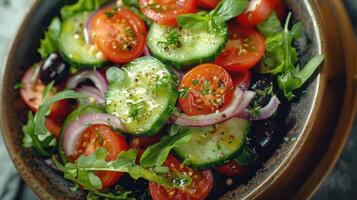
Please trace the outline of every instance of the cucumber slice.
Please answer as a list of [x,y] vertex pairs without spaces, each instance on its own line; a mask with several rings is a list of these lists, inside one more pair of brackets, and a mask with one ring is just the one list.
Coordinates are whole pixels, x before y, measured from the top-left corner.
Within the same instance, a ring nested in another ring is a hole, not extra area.
[[187,70],[199,64],[210,62],[214,60],[221,52],[224,48],[227,41],[227,28],[226,24],[222,25],[223,29],[225,29],[222,34],[217,34],[209,33],[204,30],[200,31],[194,31],[182,28],[169,27],[156,24],[153,24],[150,29],[148,37],[148,46],[153,56],[166,63],[174,65],[178,70]]
[[182,159],[184,163],[196,169],[204,169],[211,168],[216,166],[221,165],[230,160],[240,155],[245,147],[246,141],[246,137],[250,128],[250,124],[248,120],[241,119],[237,118],[234,118],[215,126],[206,127],[202,128],[194,128],[198,131],[192,132],[192,137],[190,142],[183,144],[178,144],[174,149],[174,151],[178,157]]
[[105,96],[107,112],[120,118],[126,126],[127,133],[138,135],[152,135],[157,133],[165,124],[171,113],[172,109],[175,105],[178,97],[177,86],[177,82],[174,75],[167,69],[165,65],[158,60],[152,57],[142,57],[126,65],[122,70],[116,67],[110,68],[107,72],[107,77],[110,83],[109,88]]
[[61,30],[58,42],[60,52],[67,61],[73,65],[77,67],[82,67],[91,68],[98,67],[102,66],[105,62],[103,55],[103,53],[98,50],[94,45],[88,44],[85,40],[85,26],[89,17],[92,12],[81,12],[70,17],[63,21],[61,26]]
[[63,151],[62,146],[62,136],[64,131],[73,121],[77,120],[82,116],[87,114],[96,113],[103,113],[104,111],[105,110],[95,105],[83,105],[81,106],[68,115],[61,129],[60,134],[58,138],[57,146],[58,154],[64,164],[68,162],[66,157]]

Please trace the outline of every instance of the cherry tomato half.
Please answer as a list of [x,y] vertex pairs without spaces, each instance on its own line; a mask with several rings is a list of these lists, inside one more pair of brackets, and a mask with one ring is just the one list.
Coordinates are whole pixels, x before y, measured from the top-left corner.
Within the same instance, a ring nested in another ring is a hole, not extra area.
[[228,164],[220,166],[215,168],[217,172],[218,172],[223,175],[228,176],[232,176],[230,177],[237,176],[241,176],[245,175],[248,171],[248,169],[247,168],[243,166],[239,166],[236,162],[232,161],[228,163]]
[[232,80],[228,72],[221,67],[217,65],[213,64],[203,64],[194,68],[187,73],[183,78],[180,83],[179,88],[180,93],[179,104],[182,110],[188,115],[194,115],[207,114],[215,112],[223,108],[230,103],[234,92],[234,88]]
[[120,63],[124,63],[129,62],[140,56],[143,53],[146,42],[146,38],[147,32],[146,27],[142,19],[135,14],[130,11],[120,7],[117,11],[115,8],[107,7],[109,8],[104,9],[99,12],[93,17],[92,28],[92,38],[94,42],[98,47],[105,55],[107,59],[113,62]]
[[156,183],[150,182],[149,187],[150,193],[153,200],[202,200],[206,198],[212,188],[213,182],[213,178],[212,174],[210,170],[200,171],[195,171],[184,165],[180,161],[174,157],[170,155],[163,165],[169,167],[170,171],[175,172],[179,172],[181,173],[186,172],[192,179],[192,184],[186,187],[179,189],[167,188]]
[[[122,151],[126,151],[129,148],[123,136],[119,135],[119,134],[112,131],[111,127],[104,125],[92,125],[83,132],[79,140],[77,141],[75,154],[71,155],[68,159],[73,163],[81,154],[88,156],[99,148],[104,147],[108,151],[108,155],[106,159],[107,161],[111,161],[116,160],[118,156]],[[123,173],[118,172],[104,171],[100,171],[95,174],[102,180],[103,189],[108,188],[112,186],[118,182],[121,177],[122,177]]]
[[[41,82],[39,78],[33,78],[33,68],[29,68],[25,73],[22,79],[22,85],[23,85],[20,91],[20,94],[23,100],[26,104],[33,112],[37,112],[42,100],[42,93],[46,86]],[[71,109],[68,101],[66,100],[62,100],[57,102],[56,102],[50,106],[51,114],[50,112],[50,117],[55,120],[61,122],[62,122],[71,111]],[[51,91],[49,95],[50,96],[54,95],[54,91]],[[58,91],[58,88],[53,89]]]
[[59,136],[62,125],[57,121],[51,118],[47,117],[45,121],[45,126],[51,134],[52,133],[55,137],[55,138],[59,138],[57,137]]
[[199,7],[202,7],[212,9],[217,8],[215,7],[219,4],[220,0],[197,0],[197,3]]
[[155,22],[161,25],[173,25],[177,24],[176,19],[179,15],[187,13],[192,13],[196,12],[196,1],[192,0],[140,0],[139,2],[141,10],[144,14]]
[[222,53],[216,58],[215,63],[230,71],[245,71],[253,67],[260,61],[264,54],[266,46],[265,45],[265,40],[262,34],[251,28],[244,27],[240,27],[232,25],[229,29],[229,39],[228,43]]
[[249,5],[247,11],[246,11],[237,17],[237,19],[238,23],[244,26],[255,26],[269,18],[270,14],[274,11],[276,3],[276,0],[251,0]]

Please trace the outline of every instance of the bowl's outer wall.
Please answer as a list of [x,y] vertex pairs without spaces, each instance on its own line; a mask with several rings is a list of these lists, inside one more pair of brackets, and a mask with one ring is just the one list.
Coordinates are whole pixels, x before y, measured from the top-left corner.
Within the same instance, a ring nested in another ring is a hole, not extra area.
[[[292,127],[288,134],[288,138],[296,138],[296,142],[288,142],[283,145],[258,173],[249,184],[227,194],[225,198],[232,199],[243,198],[268,197],[280,199],[286,197],[291,197],[310,175],[326,151],[333,135],[340,111],[346,86],[344,66],[334,67],[337,62],[330,58],[336,57],[343,58],[342,50],[334,53],[326,52],[326,46],[321,26],[328,26],[317,19],[307,9],[308,0],[287,0],[288,5],[294,12],[295,17],[302,20],[306,29],[309,47],[307,52],[302,55],[306,59],[322,51],[327,58],[320,75],[315,78],[306,90],[306,94],[298,102],[294,103],[286,122],[287,126]],[[22,134],[21,125],[26,122],[26,107],[20,99],[18,92],[13,89],[13,85],[20,80],[24,72],[30,65],[39,60],[37,52],[38,42],[51,18],[57,15],[62,1],[36,1],[30,13],[19,31],[11,49],[6,67],[2,73],[1,102],[1,112],[2,116],[1,123],[5,141],[12,159],[27,184],[43,199],[84,199],[83,193],[69,191],[70,184],[63,179],[61,174],[47,167],[43,160],[31,150],[22,148]],[[334,101],[324,101],[324,108],[320,110],[322,100],[326,98],[334,99]],[[336,49],[340,47],[337,43],[327,47]],[[317,113],[322,110],[325,114],[317,118]],[[316,5],[312,7],[315,12],[319,11]],[[316,152],[312,147],[320,144]],[[317,179],[321,179],[325,174],[321,174]],[[305,161],[309,159],[309,164],[300,161]],[[323,91],[335,91],[327,93]],[[295,177],[295,181],[289,178]],[[333,117],[329,114],[334,113]],[[337,96],[341,98],[333,98]]]

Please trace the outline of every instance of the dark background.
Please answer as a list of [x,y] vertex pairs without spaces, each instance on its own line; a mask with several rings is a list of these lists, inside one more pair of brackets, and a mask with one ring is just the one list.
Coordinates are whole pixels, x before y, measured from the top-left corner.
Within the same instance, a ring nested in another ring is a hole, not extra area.
[[[324,182],[313,198],[315,200],[353,200],[357,199],[357,161],[356,157],[357,151],[357,120],[356,120],[350,137],[341,156],[334,169]],[[8,157],[0,135],[0,200],[11,200],[15,199],[36,200],[37,198],[23,183],[17,174],[17,173]],[[27,8],[25,4],[29,5],[30,0],[0,0],[0,60],[1,62],[7,45],[9,40],[16,30],[16,27],[21,20]],[[355,33],[357,33],[357,0],[342,0],[345,4],[354,27]]]

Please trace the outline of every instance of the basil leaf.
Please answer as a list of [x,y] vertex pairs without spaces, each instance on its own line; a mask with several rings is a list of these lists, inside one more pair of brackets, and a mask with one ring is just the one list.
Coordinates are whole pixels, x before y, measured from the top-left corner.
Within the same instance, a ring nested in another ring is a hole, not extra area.
[[275,12],[273,12],[267,20],[261,23],[257,26],[258,30],[266,37],[269,37],[279,33],[283,30],[283,28],[280,21]]
[[[190,141],[192,137],[191,133],[196,130],[194,128],[180,127],[179,130],[176,130],[174,135],[169,135],[164,137],[157,143],[148,147],[144,152],[140,160],[140,164],[145,167],[152,167],[161,166],[166,160],[171,150],[175,147],[181,143],[186,143]],[[173,128],[177,129],[177,127]]]
[[102,187],[96,180],[94,172],[101,171],[126,172],[134,179],[143,178],[149,181],[155,182],[163,186],[177,188],[185,186],[191,184],[192,180],[188,177],[180,174],[174,173],[169,172],[169,175],[162,176],[149,169],[144,168],[141,166],[136,164],[135,162],[137,155],[136,151],[132,149],[128,151],[120,153],[120,154],[116,160],[108,162],[105,159],[108,153],[104,148],[100,148],[88,156],[81,155],[75,163],[68,163],[64,166],[54,159],[54,162],[59,169],[64,172],[65,178],[66,178],[83,187],[84,189],[93,191],[98,192]]
[[41,56],[41,58],[46,58],[52,53],[58,50],[58,46],[57,39],[59,36],[61,27],[61,23],[60,19],[56,17],[56,18],[53,19],[44,34],[44,38],[40,40],[40,47],[38,50],[38,52]]
[[245,11],[249,4],[249,1],[247,0],[222,0],[217,6],[215,9],[210,12],[210,13],[212,16],[220,18],[223,21],[227,21],[239,15]]
[[98,9],[104,5],[112,1],[110,0],[78,0],[75,4],[64,6],[60,11],[62,19],[65,19],[77,13],[85,11],[93,11]]
[[222,0],[219,4],[215,9],[208,13],[203,11],[204,12],[200,12],[193,14],[186,14],[180,15],[177,19],[178,24],[183,27],[189,29],[196,30],[200,30],[204,29],[208,32],[216,34],[220,34],[225,33],[225,26],[226,22],[232,18],[237,16],[243,12],[247,8],[249,3],[248,0]]

